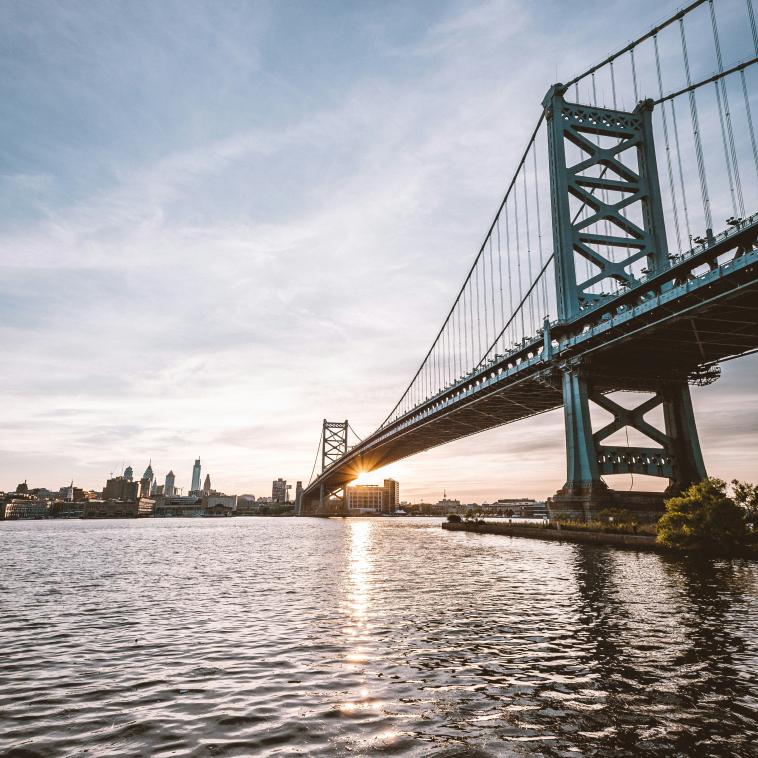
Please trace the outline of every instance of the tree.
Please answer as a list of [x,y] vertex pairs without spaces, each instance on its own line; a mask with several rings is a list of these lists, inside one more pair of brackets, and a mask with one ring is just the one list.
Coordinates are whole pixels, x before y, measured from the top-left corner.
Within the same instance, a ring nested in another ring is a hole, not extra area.
[[670,548],[708,552],[729,553],[744,547],[749,539],[742,510],[726,493],[726,483],[721,479],[709,478],[689,487],[681,496],[671,498],[665,501],[666,512],[658,522],[657,542]]
[[736,480],[732,480],[733,492],[733,498],[737,505],[743,509],[745,521],[754,528],[758,527],[758,485],[754,485],[747,482],[742,482]]

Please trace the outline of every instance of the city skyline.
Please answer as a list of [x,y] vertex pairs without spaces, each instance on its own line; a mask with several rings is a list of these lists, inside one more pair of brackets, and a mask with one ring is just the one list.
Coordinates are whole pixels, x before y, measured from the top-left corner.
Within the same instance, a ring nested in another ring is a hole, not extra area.
[[[5,411],[0,422],[0,490],[25,480],[44,486],[70,481],[94,489],[129,449],[131,461],[162,460],[160,473],[179,472],[180,487],[201,439],[222,492],[266,492],[275,476],[308,480],[322,418],[347,419],[363,436],[374,430],[402,393],[452,300],[527,136],[525,131],[555,71],[578,70],[598,59],[597,37],[616,47],[659,16],[658,4],[586,3],[584,24],[565,28],[561,50],[545,43],[566,11],[559,2],[538,8],[502,3],[449,4],[329,6],[329,19],[307,7],[202,3],[190,20],[177,3],[135,4],[128,18],[108,5],[51,5],[42,18],[19,4],[2,7],[3,39],[15,52],[2,87],[6,163],[1,178],[2,335],[9,356],[0,384]],[[409,500],[430,497],[443,488],[463,499],[551,495],[565,478],[562,411],[479,435],[381,469],[366,480],[399,479]],[[711,387],[692,389],[705,463],[711,475],[754,480],[755,464],[745,453],[758,443],[757,357],[723,365],[724,376]],[[618,31],[606,32],[600,7],[615,18]],[[187,51],[209,50],[200,61]]]

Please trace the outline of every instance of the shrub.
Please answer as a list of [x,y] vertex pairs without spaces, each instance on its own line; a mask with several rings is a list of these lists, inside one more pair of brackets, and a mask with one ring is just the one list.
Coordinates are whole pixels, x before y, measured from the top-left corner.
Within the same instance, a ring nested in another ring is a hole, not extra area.
[[657,541],[667,547],[683,550],[696,550],[704,552],[732,553],[747,545],[748,535],[742,509],[726,494],[726,483],[720,479],[709,478],[689,487],[681,496],[671,498],[665,501],[666,512],[657,523]]
[[732,480],[733,490],[733,499],[738,506],[743,509],[743,514],[746,522],[754,528],[758,527],[758,485],[754,485],[747,482],[742,482],[736,480]]
[[462,521],[461,516],[457,514],[451,513],[447,515],[447,521],[450,523],[461,523]]

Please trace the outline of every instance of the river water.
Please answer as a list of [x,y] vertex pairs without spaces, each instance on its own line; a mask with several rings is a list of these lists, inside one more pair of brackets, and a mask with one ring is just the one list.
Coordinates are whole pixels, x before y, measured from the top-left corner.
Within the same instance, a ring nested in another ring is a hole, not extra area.
[[239,518],[118,521],[0,522],[0,756],[416,755],[421,756],[757,756],[758,737],[758,564],[736,561],[695,564],[651,554],[517,538],[444,532],[435,519],[334,519]]

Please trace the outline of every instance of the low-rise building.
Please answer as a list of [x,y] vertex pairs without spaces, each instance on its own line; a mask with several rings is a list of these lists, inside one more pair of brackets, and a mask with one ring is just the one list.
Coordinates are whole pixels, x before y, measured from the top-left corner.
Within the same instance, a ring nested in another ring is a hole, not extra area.
[[191,496],[180,496],[156,498],[154,513],[154,517],[199,517],[204,515],[204,509],[201,498],[189,495]]
[[5,505],[5,520],[18,520],[43,519],[47,518],[47,506],[45,501],[41,501],[36,498],[28,496],[21,496],[10,499]]
[[399,483],[392,479],[385,479],[382,485],[354,485],[346,487],[346,493],[348,510],[352,512],[369,514],[374,513],[391,514],[395,512],[399,503]]
[[237,507],[237,495],[226,495],[222,493],[214,493],[212,494],[204,495],[202,499],[203,508],[207,511],[220,508],[226,509],[231,513],[235,511]]
[[87,501],[84,506],[83,518],[89,519],[130,518],[136,518],[138,514],[138,503],[119,500],[96,500],[92,501]]
[[142,518],[147,517],[153,517],[155,512],[156,498],[141,497],[138,502],[138,517]]
[[49,507],[49,517],[56,519],[78,519],[83,517],[85,508],[87,501],[71,502],[63,500],[54,500]]

